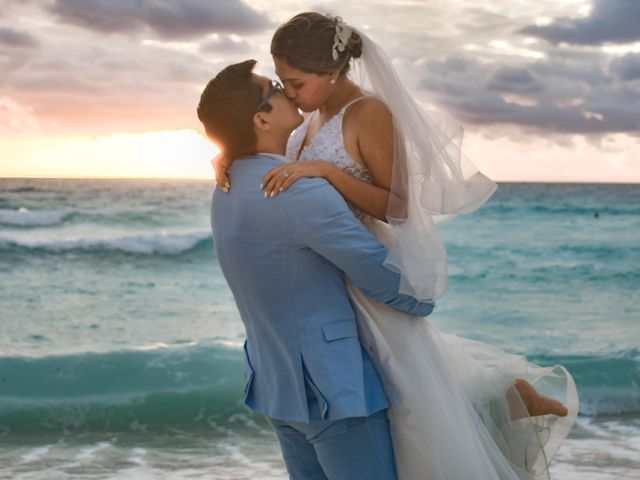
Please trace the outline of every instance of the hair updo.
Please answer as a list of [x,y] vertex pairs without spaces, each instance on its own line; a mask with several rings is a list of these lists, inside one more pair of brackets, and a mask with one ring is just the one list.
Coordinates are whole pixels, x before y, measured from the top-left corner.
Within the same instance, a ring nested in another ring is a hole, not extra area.
[[350,59],[362,57],[362,39],[356,31],[352,31],[345,49],[338,53],[338,59],[333,59],[333,48],[336,31],[337,18],[327,16],[314,12],[306,12],[297,15],[279,27],[273,35],[270,48],[272,56],[282,59],[288,64],[295,68],[309,73],[322,74],[327,74],[338,70],[342,76],[350,70]]

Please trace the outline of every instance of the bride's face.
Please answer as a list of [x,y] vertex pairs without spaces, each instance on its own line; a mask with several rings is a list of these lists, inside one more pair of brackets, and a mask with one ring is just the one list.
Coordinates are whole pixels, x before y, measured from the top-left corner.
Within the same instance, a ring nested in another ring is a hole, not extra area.
[[331,95],[330,75],[320,75],[313,73],[308,73],[291,66],[287,62],[280,58],[274,56],[274,61],[276,73],[281,80],[286,96],[294,102],[298,108],[304,112],[311,112],[316,110],[322,106]]

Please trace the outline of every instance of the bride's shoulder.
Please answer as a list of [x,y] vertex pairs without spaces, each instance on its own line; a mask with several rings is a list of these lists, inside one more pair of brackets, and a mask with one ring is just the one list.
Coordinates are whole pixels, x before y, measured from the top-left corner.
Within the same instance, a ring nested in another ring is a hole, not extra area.
[[371,130],[376,131],[385,130],[392,127],[392,116],[387,106],[379,99],[373,96],[368,96],[352,105],[351,113],[350,118],[345,118],[345,123],[353,125],[359,137]]
[[369,113],[374,112],[389,113],[389,109],[383,101],[377,97],[373,95],[368,94],[363,96],[361,100],[355,102],[354,106],[359,110],[363,110]]
[[388,108],[381,100],[374,96],[368,95],[355,103],[352,107],[352,114],[354,120],[361,121],[365,119],[370,120],[374,118],[378,120],[383,120],[387,117],[391,121],[391,114]]

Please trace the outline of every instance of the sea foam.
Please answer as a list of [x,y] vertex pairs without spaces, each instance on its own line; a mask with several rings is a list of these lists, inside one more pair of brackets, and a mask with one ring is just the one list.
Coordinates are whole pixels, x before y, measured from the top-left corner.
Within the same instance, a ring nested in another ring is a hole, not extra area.
[[0,209],[0,225],[23,227],[46,227],[58,225],[62,223],[72,216],[73,212],[67,210],[33,211],[23,207],[16,210],[8,209]]
[[112,252],[117,251],[126,253],[143,254],[178,255],[189,251],[206,243],[211,247],[211,233],[207,231],[194,231],[196,232],[177,233],[157,232],[145,234],[141,233],[116,235],[111,233],[107,236],[92,235],[67,237],[63,235],[23,235],[19,232],[0,234],[0,250],[15,249],[40,250],[55,253],[78,251],[93,252]]

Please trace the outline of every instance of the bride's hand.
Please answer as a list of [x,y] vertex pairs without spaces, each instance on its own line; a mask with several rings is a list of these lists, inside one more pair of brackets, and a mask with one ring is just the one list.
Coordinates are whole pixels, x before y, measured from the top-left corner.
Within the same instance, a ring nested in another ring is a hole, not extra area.
[[230,183],[229,178],[227,172],[229,167],[232,161],[222,153],[210,160],[215,172],[216,183],[219,185],[223,192],[228,193],[230,188]]
[[328,171],[334,164],[324,161],[317,160],[315,161],[299,161],[283,164],[270,170],[265,176],[260,187],[265,190],[265,196],[270,198],[285,190],[296,181],[303,177],[327,177]]

